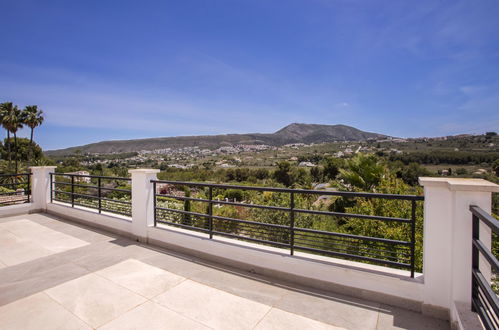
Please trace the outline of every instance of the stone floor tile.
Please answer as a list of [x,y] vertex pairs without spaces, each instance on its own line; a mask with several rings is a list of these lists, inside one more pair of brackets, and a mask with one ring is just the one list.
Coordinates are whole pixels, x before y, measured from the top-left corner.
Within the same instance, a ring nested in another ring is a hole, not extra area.
[[60,329],[75,330],[92,329],[88,325],[54,301],[44,293],[37,293],[37,294],[18,300],[10,304],[0,307],[0,327],[4,330],[27,330],[31,329],[35,330],[44,329]]
[[21,264],[0,269],[0,306],[45,290],[74,279],[88,274],[88,270],[68,262],[57,255],[50,256]]
[[199,323],[189,319],[179,314],[150,301],[148,301],[99,328],[103,330],[141,330],[145,329],[150,330],[170,330],[184,329],[189,330],[198,330],[211,329]]
[[349,329],[353,329],[366,330],[375,329],[377,324],[379,304],[341,295],[321,295],[316,292],[302,292],[290,290],[288,294],[284,295],[282,299],[275,304],[274,307],[328,324]]
[[327,324],[317,321],[295,314],[284,311],[276,308],[272,308],[268,314],[262,319],[254,329],[257,330],[301,330],[305,329],[310,330],[339,330],[344,329]]
[[0,234],[0,261],[8,266],[16,265],[53,254],[54,252],[46,249],[28,240],[19,237],[8,231],[2,231]]
[[146,299],[108,280],[94,274],[90,274],[60,285],[45,291],[48,295],[67,309],[93,327],[97,327],[104,324],[146,301]]
[[234,272],[232,273],[227,270],[209,268],[192,274],[189,278],[195,281],[236,295],[245,298],[268,305],[272,305],[279,300],[288,292],[286,289],[273,285],[269,281],[248,272]]
[[84,246],[90,243],[52,229],[50,228],[27,219],[21,219],[21,220],[0,224],[2,228],[7,230],[18,237],[29,241],[40,246],[45,249],[56,253]]
[[263,317],[270,310],[269,306],[236,296],[231,294],[190,280],[187,280],[153,299],[154,301],[187,317],[195,320],[215,329],[252,329]]
[[162,269],[152,266],[134,259],[129,259],[122,262],[96,272],[97,274],[106,278],[126,288],[147,298],[151,298],[166,291],[185,280],[185,278],[166,271]]
[[391,306],[381,305],[379,315],[377,327],[376,329],[382,330],[389,329],[412,329],[417,330],[421,329],[434,330],[446,330],[450,329],[449,322],[423,315],[419,313]]

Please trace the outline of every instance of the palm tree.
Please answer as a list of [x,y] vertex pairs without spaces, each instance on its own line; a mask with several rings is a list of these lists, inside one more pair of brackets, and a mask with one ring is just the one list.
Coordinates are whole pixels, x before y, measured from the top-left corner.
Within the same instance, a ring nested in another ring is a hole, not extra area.
[[13,110],[14,106],[13,106],[12,102],[7,102],[0,104],[0,122],[3,128],[6,129],[7,133],[7,143],[8,151],[9,167],[9,171],[11,167],[11,155],[10,134],[10,130],[8,129],[8,125],[6,119],[11,112],[12,114]]
[[[3,115],[2,125],[7,129],[8,133],[13,133],[14,137],[14,145],[16,153],[15,162],[15,173],[19,172],[18,171],[17,142],[17,131],[23,127],[23,118],[22,111],[16,106],[12,106],[12,103],[8,103],[7,109]],[[9,162],[10,160],[10,140],[9,141]],[[9,140],[11,135],[8,135]]]
[[43,113],[43,111],[38,109],[39,108],[35,105],[30,105],[32,106],[26,106],[23,112],[23,122],[31,129],[30,140],[30,156],[29,162],[31,159],[33,145],[34,129],[42,124],[44,120]]

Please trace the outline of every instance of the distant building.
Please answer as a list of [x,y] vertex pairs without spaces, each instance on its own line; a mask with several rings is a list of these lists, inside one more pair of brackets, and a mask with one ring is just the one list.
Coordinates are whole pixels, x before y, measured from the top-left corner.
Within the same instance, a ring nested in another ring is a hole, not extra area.
[[301,167],[315,167],[316,165],[310,162],[308,162],[302,161],[304,162],[300,162],[298,166]]
[[70,175],[78,175],[74,177],[74,181],[78,183],[91,183],[91,178],[89,177],[87,177],[91,174],[87,171],[77,171],[73,172],[68,172],[64,174],[69,174],[66,178],[71,179],[71,176],[68,176]]

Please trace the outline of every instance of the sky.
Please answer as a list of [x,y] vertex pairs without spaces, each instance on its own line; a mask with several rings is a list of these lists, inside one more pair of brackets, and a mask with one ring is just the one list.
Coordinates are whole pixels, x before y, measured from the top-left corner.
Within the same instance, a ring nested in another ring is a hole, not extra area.
[[0,102],[10,101],[22,107],[37,104],[45,112],[45,122],[35,133],[35,140],[45,149],[55,149],[107,140],[186,135],[273,132],[291,123],[346,124],[368,131],[403,137],[438,136],[499,130],[499,2],[495,0],[372,1],[368,0],[246,0],[72,1],[0,0],[2,19],[0,31]]

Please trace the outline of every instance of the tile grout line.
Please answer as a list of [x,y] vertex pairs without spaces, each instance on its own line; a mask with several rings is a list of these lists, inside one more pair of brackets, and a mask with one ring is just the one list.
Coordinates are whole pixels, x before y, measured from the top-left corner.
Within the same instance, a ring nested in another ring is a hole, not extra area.
[[261,319],[257,322],[256,323],[251,329],[255,329],[263,320],[271,311],[274,307],[273,306],[269,306],[269,310],[263,315]]
[[46,290],[42,291],[41,292],[41,293],[48,297],[51,300],[60,306],[67,311],[72,315],[83,322],[83,323],[87,325],[92,329],[96,329],[91,325],[89,324],[78,316],[68,309],[63,305],[56,300],[46,292],[45,292]]

